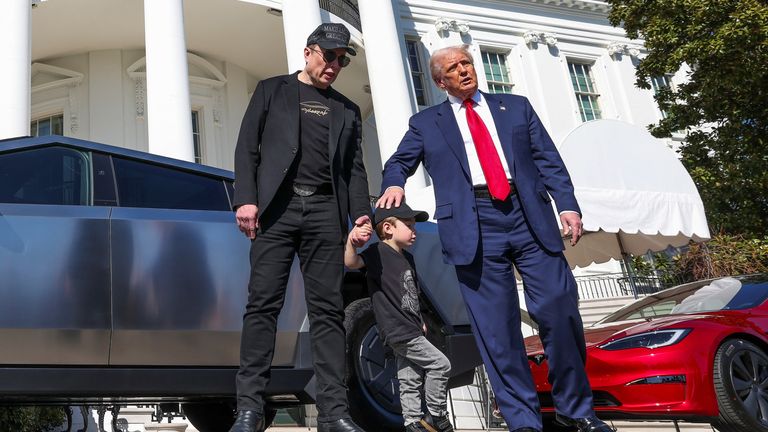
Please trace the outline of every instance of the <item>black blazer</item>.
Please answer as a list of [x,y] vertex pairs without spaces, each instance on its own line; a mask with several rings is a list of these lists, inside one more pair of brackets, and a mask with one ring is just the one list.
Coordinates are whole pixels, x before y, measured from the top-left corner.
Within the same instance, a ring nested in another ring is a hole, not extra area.
[[[260,217],[268,212],[276,194],[297,154],[300,142],[300,117],[298,72],[290,75],[277,76],[259,82],[249,104],[242,122],[235,152],[235,189],[233,209],[245,204],[257,204]],[[348,217],[354,218],[371,214],[367,177],[363,162],[361,146],[362,125],[359,107],[340,93],[330,88],[329,102],[331,106],[331,116],[329,130],[329,158],[333,190],[337,202],[339,221],[343,235],[348,231]]]

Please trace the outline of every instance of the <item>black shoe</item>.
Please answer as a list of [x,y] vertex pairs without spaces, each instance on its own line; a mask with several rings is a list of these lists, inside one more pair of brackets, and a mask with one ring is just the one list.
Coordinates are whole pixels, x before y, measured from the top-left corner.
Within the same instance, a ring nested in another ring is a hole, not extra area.
[[364,430],[354,423],[351,419],[346,418],[330,422],[318,422],[317,432],[365,432]]
[[555,421],[564,426],[576,427],[579,432],[615,432],[615,430],[593,415],[589,417],[576,419],[567,417],[556,413]]
[[263,432],[264,429],[263,416],[252,410],[242,410],[237,412],[237,417],[229,432]]
[[430,425],[426,423],[424,419],[408,424],[405,429],[406,432],[436,432],[436,430]]
[[511,432],[541,432],[537,429],[536,429],[529,427],[522,427],[524,428],[520,428],[516,429],[513,431]]
[[433,429],[437,432],[454,432],[454,429],[447,415],[438,416],[432,415],[427,411],[424,416],[419,422],[429,430],[429,427]]

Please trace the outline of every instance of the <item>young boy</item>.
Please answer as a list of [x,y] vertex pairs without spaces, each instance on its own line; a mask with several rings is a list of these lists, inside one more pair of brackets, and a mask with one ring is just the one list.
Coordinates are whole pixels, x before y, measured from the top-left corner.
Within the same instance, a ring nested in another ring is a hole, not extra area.
[[[374,226],[380,242],[371,245],[359,255],[348,239],[345,249],[345,265],[352,269],[366,268],[366,277],[379,333],[386,345],[390,346],[396,355],[402,412],[407,432],[452,432],[453,428],[448,418],[446,408],[447,385],[450,363],[446,356],[425,338],[426,327],[420,313],[418,280],[412,255],[404,249],[412,245],[416,237],[415,222],[427,221],[427,212],[413,210],[404,203],[397,207],[376,209],[374,216]],[[423,414],[421,395],[422,390],[428,411]],[[367,225],[352,230],[370,230]]]

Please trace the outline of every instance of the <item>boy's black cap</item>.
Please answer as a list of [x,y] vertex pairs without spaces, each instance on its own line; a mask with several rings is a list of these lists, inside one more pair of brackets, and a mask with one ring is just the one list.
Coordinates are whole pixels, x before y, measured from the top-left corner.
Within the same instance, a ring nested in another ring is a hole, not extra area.
[[382,221],[390,217],[396,217],[402,219],[414,218],[418,222],[423,222],[428,220],[429,216],[427,212],[414,210],[410,208],[407,204],[401,203],[399,207],[383,208],[376,208],[374,216],[374,226],[376,226]]
[[334,49],[343,48],[352,56],[356,56],[356,50],[349,45],[350,33],[345,25],[337,23],[325,23],[318,26],[308,38],[306,46],[317,44],[324,49]]

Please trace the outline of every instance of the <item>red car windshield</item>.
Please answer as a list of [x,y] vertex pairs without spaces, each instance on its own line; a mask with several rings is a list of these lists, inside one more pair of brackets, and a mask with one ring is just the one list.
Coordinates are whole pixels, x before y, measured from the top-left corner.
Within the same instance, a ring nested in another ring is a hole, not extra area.
[[659,317],[669,315],[746,309],[758,306],[768,298],[768,278],[762,277],[737,278],[729,277],[688,284],[672,288],[644,298],[623,308],[601,320],[598,324],[627,320]]

